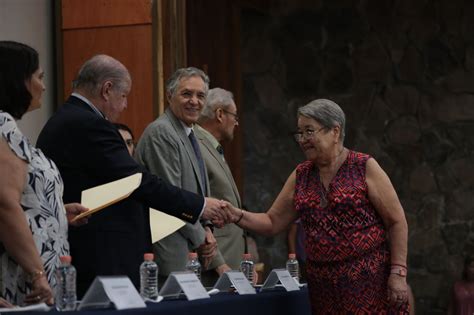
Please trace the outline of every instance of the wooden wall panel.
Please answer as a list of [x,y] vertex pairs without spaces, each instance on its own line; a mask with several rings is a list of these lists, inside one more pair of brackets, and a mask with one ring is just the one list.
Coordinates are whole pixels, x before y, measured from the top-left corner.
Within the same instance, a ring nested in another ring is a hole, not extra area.
[[60,44],[58,51],[58,77],[62,79],[62,85],[59,92],[59,104],[71,93],[72,82],[82,64],[91,57],[97,54],[107,54],[121,61],[129,69],[132,79],[132,88],[128,100],[128,107],[121,115],[120,122],[127,124],[134,132],[136,138],[140,137],[145,127],[156,118],[157,112],[154,105],[154,71],[155,67],[153,37],[152,5],[154,1],[146,0],[63,0],[57,5],[58,17],[58,25],[63,26],[58,33],[58,40]]
[[121,121],[131,127],[136,136],[140,136],[144,129],[154,118],[152,101],[153,97],[152,60],[151,27],[146,25],[138,25],[134,26],[112,27],[95,29],[75,30],[68,30],[63,33],[64,92],[65,97],[71,93],[71,84],[81,65],[92,56],[98,54],[108,54],[121,62],[129,69],[132,79],[132,88],[128,100],[128,108],[121,114]]
[[[210,88],[217,87],[226,89],[232,92],[239,112],[241,112],[241,77],[240,54],[240,15],[241,9],[239,1],[221,0],[188,0],[186,4],[187,50],[187,65],[201,68],[207,72],[211,81]],[[235,132],[234,141],[224,144],[225,155],[234,176],[237,185],[242,195],[243,182],[242,157],[243,146],[242,132],[245,122],[241,120]]]
[[152,24],[152,1],[134,0],[61,0],[62,20],[62,29],[75,29],[110,26],[141,24]]
[[[186,48],[187,44],[186,23],[186,0],[161,0],[162,10],[163,40],[163,73],[165,82],[177,69],[187,66],[187,53]],[[165,104],[166,107],[169,104]]]

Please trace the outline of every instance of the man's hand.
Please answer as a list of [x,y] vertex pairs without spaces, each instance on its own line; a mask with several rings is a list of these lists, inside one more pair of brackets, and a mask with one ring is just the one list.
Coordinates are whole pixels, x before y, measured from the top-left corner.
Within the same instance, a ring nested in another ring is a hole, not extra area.
[[217,242],[210,228],[209,227],[205,227],[206,234],[205,237],[205,241],[198,249],[199,255],[202,261],[204,270],[205,269],[207,269],[209,265],[217,253]]
[[88,223],[88,218],[90,217],[85,217],[73,222],[71,222],[76,216],[80,214],[89,210],[89,209],[85,207],[78,203],[71,203],[69,204],[65,204],[66,214],[68,222],[70,225],[77,226],[83,225]]
[[253,274],[253,278],[252,285],[255,286],[257,285],[258,281],[258,273],[254,268]]
[[231,270],[230,266],[229,266],[225,263],[215,268],[215,270],[218,274],[220,276],[227,271]]
[[211,220],[214,225],[219,228],[223,226],[227,223],[230,223],[230,219],[227,214],[229,212],[222,210],[227,207],[228,203],[225,201],[212,198],[206,198],[206,205],[202,215],[201,219],[207,220]]

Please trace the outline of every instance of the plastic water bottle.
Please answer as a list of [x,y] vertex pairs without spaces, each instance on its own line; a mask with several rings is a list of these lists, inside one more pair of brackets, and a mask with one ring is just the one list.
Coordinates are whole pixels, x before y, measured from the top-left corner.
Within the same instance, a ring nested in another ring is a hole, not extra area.
[[56,279],[57,283],[55,301],[56,309],[59,311],[71,311],[75,310],[77,297],[76,292],[76,271],[75,267],[71,264],[72,256],[60,256],[60,266],[56,270]]
[[297,283],[299,283],[299,264],[295,254],[294,253],[290,253],[288,256],[288,259],[286,263],[286,268],[290,274]]
[[190,252],[188,255],[188,261],[185,268],[188,271],[194,272],[200,281],[201,279],[201,265],[198,259],[198,257],[197,253],[193,252]]
[[153,253],[144,253],[144,261],[140,267],[140,294],[144,300],[148,299],[155,300],[158,298],[158,266],[154,261],[154,257]]
[[251,254],[249,253],[244,253],[240,265],[240,270],[245,276],[252,285],[253,285],[254,271],[254,263],[251,258]]

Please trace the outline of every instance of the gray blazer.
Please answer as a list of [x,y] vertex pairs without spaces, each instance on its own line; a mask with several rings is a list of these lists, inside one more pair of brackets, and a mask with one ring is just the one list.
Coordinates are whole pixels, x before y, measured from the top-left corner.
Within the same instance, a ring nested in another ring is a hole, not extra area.
[[[235,206],[241,208],[241,201],[239,193],[231,171],[223,158],[208,138],[213,136],[207,133],[197,124],[194,128],[196,136],[200,141],[202,155],[205,162],[208,174],[210,191],[210,196],[218,199],[222,199],[228,201]],[[219,250],[221,255],[218,254],[211,263],[209,269],[213,269],[226,262],[232,269],[239,269],[239,265],[245,248],[243,234],[243,230],[235,224],[228,224],[222,228],[214,230],[214,235],[217,241]]]
[[[206,196],[210,193],[202,181],[197,159],[190,141],[182,124],[168,108],[159,118],[147,126],[137,146],[136,153],[136,160],[151,172],[171,184],[192,192]],[[156,260],[159,267],[159,274],[166,277],[170,272],[184,270],[187,260],[188,252],[198,247],[204,242],[205,232],[201,224],[198,222],[194,224],[187,224],[179,230],[153,245]]]

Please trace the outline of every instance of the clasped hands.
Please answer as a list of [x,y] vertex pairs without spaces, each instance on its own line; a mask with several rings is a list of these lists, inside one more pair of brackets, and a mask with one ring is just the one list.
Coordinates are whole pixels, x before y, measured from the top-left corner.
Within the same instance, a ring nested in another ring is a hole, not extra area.
[[222,200],[218,200],[214,198],[206,198],[206,205],[202,215],[202,219],[209,220],[212,222],[214,226],[220,228],[227,224],[236,222],[240,216],[241,210],[232,206],[229,202]]

